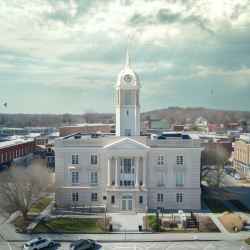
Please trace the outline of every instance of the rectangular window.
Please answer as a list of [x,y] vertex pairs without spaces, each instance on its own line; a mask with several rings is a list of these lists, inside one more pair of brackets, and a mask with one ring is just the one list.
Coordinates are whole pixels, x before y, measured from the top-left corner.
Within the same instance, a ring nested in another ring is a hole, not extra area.
[[159,193],[157,195],[157,201],[159,202],[163,202],[163,194]]
[[158,165],[164,165],[165,163],[165,157],[162,155],[158,155],[157,157],[157,161]]
[[91,155],[91,165],[97,165],[97,155]]
[[78,184],[79,182],[79,172],[77,171],[73,171],[71,172],[71,176],[72,186],[74,184]]
[[72,201],[74,202],[78,202],[79,200],[79,193],[74,193],[76,192],[72,193]]
[[164,173],[160,173],[156,175],[158,176],[156,178],[157,186],[158,187],[164,187],[165,185],[165,174]]
[[127,174],[131,174],[133,161],[131,160],[133,159],[123,159],[124,173]]
[[176,173],[176,187],[183,187],[184,185],[184,173]]
[[115,196],[113,194],[111,197],[111,203],[114,204],[115,204]]
[[98,173],[96,172],[91,172],[91,184],[93,185],[97,185],[98,183]]
[[91,201],[97,201],[97,193],[91,193]]
[[139,196],[139,203],[142,204],[143,204],[143,196]]
[[125,129],[125,136],[131,136],[131,129]]
[[181,203],[182,203],[183,199],[183,194],[181,193],[177,193],[176,196],[176,202]]
[[125,105],[132,105],[132,91],[124,91],[125,99]]
[[179,165],[183,165],[184,163],[184,156],[182,155],[177,155],[176,160],[176,164]]
[[78,155],[72,155],[72,164],[79,164],[79,159]]

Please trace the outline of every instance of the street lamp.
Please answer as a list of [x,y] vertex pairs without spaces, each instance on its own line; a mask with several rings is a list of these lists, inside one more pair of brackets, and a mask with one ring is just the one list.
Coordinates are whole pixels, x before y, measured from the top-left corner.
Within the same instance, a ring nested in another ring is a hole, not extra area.
[[104,210],[105,208],[104,213],[105,213],[104,220],[104,230],[106,233],[106,220],[107,206],[107,196],[103,196],[104,206]]
[[145,222],[146,220],[145,224],[146,222],[146,228],[145,226],[147,232],[147,215],[148,211],[148,207],[147,204],[145,208],[146,210],[146,218]]

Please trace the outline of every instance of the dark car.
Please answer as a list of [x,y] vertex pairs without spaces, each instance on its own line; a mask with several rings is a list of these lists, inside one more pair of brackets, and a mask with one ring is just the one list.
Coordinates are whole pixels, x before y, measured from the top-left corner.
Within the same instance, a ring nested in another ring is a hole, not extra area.
[[88,239],[82,239],[75,241],[70,244],[69,249],[72,250],[82,250],[94,248],[96,244],[94,240]]

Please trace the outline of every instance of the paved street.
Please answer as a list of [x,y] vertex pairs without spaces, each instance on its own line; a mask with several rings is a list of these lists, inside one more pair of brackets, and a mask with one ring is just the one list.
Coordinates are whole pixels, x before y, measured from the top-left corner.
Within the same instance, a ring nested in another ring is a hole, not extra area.
[[[242,242],[238,241],[233,241],[203,242],[195,241],[197,242],[163,242],[129,243],[123,242],[125,243],[98,243],[94,249],[97,250],[183,250],[218,250],[222,249],[231,250],[246,250],[250,249],[249,247]],[[20,249],[24,242],[12,243],[9,244],[5,242],[0,244],[0,250],[15,250]],[[58,243],[52,248],[49,250],[69,250],[69,243],[66,243]]]

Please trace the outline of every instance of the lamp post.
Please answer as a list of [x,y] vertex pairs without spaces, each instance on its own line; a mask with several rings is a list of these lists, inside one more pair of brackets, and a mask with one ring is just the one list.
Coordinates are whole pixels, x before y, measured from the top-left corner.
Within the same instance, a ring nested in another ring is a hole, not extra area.
[[106,233],[106,220],[107,206],[107,196],[103,196],[104,206],[104,210],[105,208],[104,213],[104,230]]
[[147,204],[145,208],[146,210],[146,218],[145,222],[146,220],[145,224],[146,222],[146,227],[145,228],[147,232],[147,215],[148,211],[148,207]]
[[104,225],[104,230],[106,233],[106,217],[107,209],[106,200],[105,202],[105,212]]

